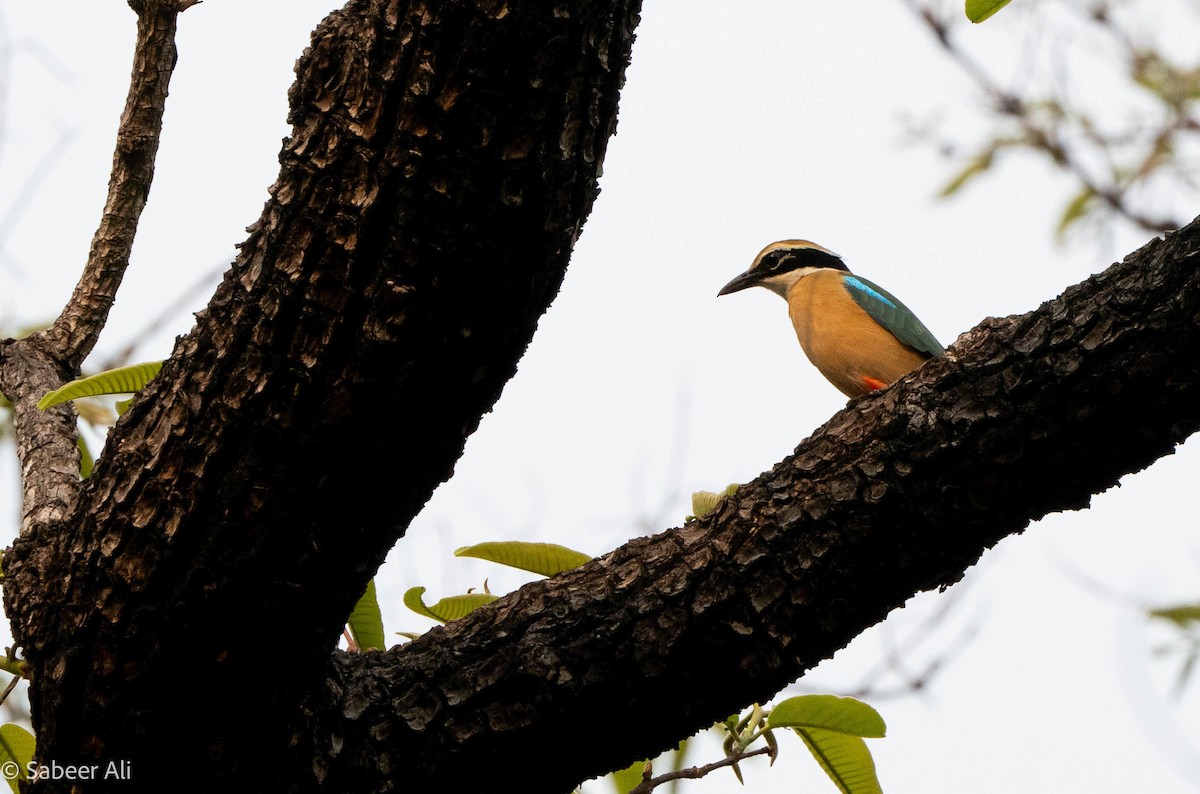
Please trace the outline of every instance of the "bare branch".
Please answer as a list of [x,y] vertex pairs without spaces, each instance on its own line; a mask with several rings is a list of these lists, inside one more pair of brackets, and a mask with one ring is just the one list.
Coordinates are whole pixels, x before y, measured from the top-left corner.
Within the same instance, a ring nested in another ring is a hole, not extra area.
[[1040,123],[1030,111],[1030,104],[1014,92],[1001,88],[977,61],[955,44],[947,24],[931,9],[918,0],[904,0],[905,4],[929,30],[942,49],[987,96],[996,116],[1012,120],[1019,129],[1023,144],[1046,155],[1055,165],[1075,177],[1084,188],[1116,214],[1149,232],[1160,233],[1175,230],[1181,225],[1176,219],[1163,216],[1152,216],[1138,210],[1127,199],[1127,185],[1116,183],[1107,184],[1093,176],[1074,149],[1066,143],[1055,125]]
[[704,777],[717,769],[732,766],[745,759],[771,753],[771,748],[763,747],[752,751],[737,753],[708,764],[674,771],[649,779],[645,779],[631,790],[629,794],[647,794],[665,783],[681,779],[698,779]]
[[140,216],[146,204],[152,182],[169,82],[178,56],[174,40],[178,14],[196,0],[129,0],[129,4],[138,15],[138,27],[130,88],[118,132],[106,204],[83,273],[62,313],[43,335],[50,353],[64,363],[69,371],[77,371],[99,336],[127,267]]

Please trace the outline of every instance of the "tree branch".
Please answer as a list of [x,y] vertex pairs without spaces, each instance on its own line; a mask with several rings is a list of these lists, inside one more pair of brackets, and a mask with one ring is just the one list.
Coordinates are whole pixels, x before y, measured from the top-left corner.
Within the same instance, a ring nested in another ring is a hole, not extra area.
[[62,405],[48,411],[38,410],[37,403],[43,395],[62,384],[66,372],[51,362],[44,352],[27,340],[0,340],[0,390],[12,403],[16,451],[21,469],[22,509],[21,535],[31,537],[38,535],[66,517],[74,505],[79,487],[79,453],[76,440],[76,413],[70,405]]
[[319,758],[297,790],[385,791],[398,773],[413,790],[506,788],[561,793],[580,781],[658,754],[685,736],[752,702],[763,702],[921,590],[949,586],[992,545],[1049,512],[1086,507],[1091,495],[1113,486],[1121,476],[1145,467],[1200,428],[1200,222],[1195,222],[1023,316],[987,320],[911,376],[884,391],[855,400],[783,460],[699,521],[629,544],[572,572],[533,584],[388,653],[335,657],[326,692],[312,699],[296,745],[297,760]]
[[700,779],[719,769],[736,765],[743,760],[762,755],[769,755],[773,750],[769,747],[763,747],[752,750],[744,751],[701,766],[695,766],[673,771],[651,778],[647,778],[630,790],[629,794],[647,794],[665,783],[683,779]]
[[[41,397],[78,373],[80,364],[95,344],[127,265],[137,225],[149,191],[169,79],[175,63],[174,33],[177,15],[198,0],[131,0],[130,4],[138,14],[138,29],[131,85],[118,133],[107,202],[83,275],[63,311],[50,327],[25,339],[0,341],[0,391],[12,401],[18,453],[22,476],[22,536],[38,538],[70,513],[79,487],[79,456],[76,444],[75,411],[68,404],[43,412],[36,407]],[[6,604],[12,605],[6,590]]]
[[[697,523],[634,542],[567,575],[535,584],[393,652],[329,655],[351,606],[380,561],[461,453],[466,438],[498,397],[560,283],[570,250],[594,199],[638,12],[637,0],[510,4],[497,0],[353,0],[323,23],[300,62],[290,99],[292,127],[269,203],[209,306],[151,386],[113,430],[104,456],[66,517],[44,533],[27,533],[5,558],[5,603],[28,661],[39,757],[65,763],[127,759],[142,787],[182,790],[391,790],[493,790],[499,787],[554,792],[657,751],[752,700],[762,702],[918,590],[950,584],[988,547],[1048,511],[1071,508],[1165,453],[1200,425],[1200,227],[1189,227],[1024,317],[988,321],[904,382],[850,404],[788,458]],[[536,779],[529,780],[531,747],[538,753]],[[230,717],[229,703],[255,719]]]
[[[468,436],[495,401],[561,282],[570,252],[594,198],[638,15],[634,0],[533,3],[353,0],[322,23],[298,65],[280,174],[261,217],[195,328],[109,436],[105,452],[70,515],[44,537],[20,541],[5,558],[7,611],[32,671],[31,698],[41,758],[131,758],[144,785],[161,780],[212,790],[273,787],[300,701],[319,683],[350,608],[407,524],[453,467]],[[205,740],[162,744],[182,723]],[[223,703],[255,714],[255,720],[231,720]],[[274,637],[288,639],[285,670]]]
[[118,131],[107,199],[82,276],[57,320],[43,333],[46,347],[72,372],[77,372],[84,359],[94,346],[105,323],[129,260],[140,216],[146,204],[152,181],[169,83],[177,58],[175,39],[177,15],[200,0],[128,0],[138,17],[136,41],[130,86]]
[[[1001,88],[977,61],[972,58],[953,41],[947,23],[938,17],[935,11],[918,0],[905,0],[905,4],[923,22],[942,49],[987,96],[996,115],[1013,121],[1020,130],[1025,145],[1046,155],[1052,163],[1075,177],[1083,187],[1116,214],[1149,233],[1161,233],[1177,229],[1180,223],[1170,216],[1150,216],[1136,209],[1128,199],[1128,186],[1111,181],[1107,184],[1095,178],[1081,156],[1067,142],[1055,125],[1039,123],[1032,114],[1029,103],[1013,92]],[[1097,140],[1097,130],[1084,130],[1106,153],[1112,142]]]

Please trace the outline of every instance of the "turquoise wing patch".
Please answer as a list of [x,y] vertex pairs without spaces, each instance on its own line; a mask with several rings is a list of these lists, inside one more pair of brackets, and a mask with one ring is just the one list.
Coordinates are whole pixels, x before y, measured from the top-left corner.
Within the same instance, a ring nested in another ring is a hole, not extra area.
[[856,303],[867,312],[869,316],[891,333],[902,343],[918,351],[933,356],[943,354],[944,348],[927,328],[905,305],[884,289],[866,279],[847,274],[842,280],[847,291]]

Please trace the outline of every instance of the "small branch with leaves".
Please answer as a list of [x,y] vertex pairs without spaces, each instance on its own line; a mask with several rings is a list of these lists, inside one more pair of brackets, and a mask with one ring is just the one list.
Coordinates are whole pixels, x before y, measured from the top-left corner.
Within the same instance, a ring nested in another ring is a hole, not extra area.
[[798,735],[833,782],[846,794],[878,794],[882,792],[871,756],[863,739],[883,737],[886,729],[883,719],[869,706],[857,700],[829,695],[804,695],[786,699],[769,710],[755,703],[744,715],[733,715],[715,727],[724,733],[723,746],[725,757],[711,763],[679,769],[654,777],[652,763],[648,760],[643,766],[640,782],[628,789],[627,794],[646,794],[667,783],[683,779],[699,779],[719,769],[730,768],[744,785],[740,762],[756,756],[768,756],[772,765],[780,753],[775,730],[790,729]]
[[695,766],[662,774],[652,778],[653,766],[648,760],[644,766],[644,780],[633,788],[629,790],[628,794],[647,794],[660,786],[673,781],[685,779],[700,779],[717,770],[728,767],[733,768],[741,781],[741,776],[737,766],[740,761],[756,756],[767,754],[774,760],[773,750],[769,747],[761,747],[753,750],[737,752],[717,761],[700,766]]
[[[948,56],[981,90],[998,125],[941,191],[943,198],[954,194],[968,182],[991,169],[1002,153],[1021,149],[1035,153],[1073,178],[1079,187],[1060,214],[1057,232],[1060,237],[1078,221],[1109,212],[1154,235],[1181,227],[1180,218],[1141,207],[1132,194],[1172,171],[1179,186],[1189,188],[1187,170],[1178,161],[1199,128],[1190,108],[1200,89],[1200,68],[1179,67],[1153,48],[1137,45],[1123,31],[1102,3],[1092,8],[1085,24],[1098,28],[1113,45],[1123,62],[1129,84],[1147,94],[1161,111],[1150,123],[1142,113],[1135,129],[1107,130],[1097,119],[1062,97],[1029,97],[1005,88],[956,41],[950,21],[919,0],[904,1]],[[992,7],[980,20],[1004,5],[993,3],[975,4]],[[942,145],[941,149],[952,152],[959,147]]]

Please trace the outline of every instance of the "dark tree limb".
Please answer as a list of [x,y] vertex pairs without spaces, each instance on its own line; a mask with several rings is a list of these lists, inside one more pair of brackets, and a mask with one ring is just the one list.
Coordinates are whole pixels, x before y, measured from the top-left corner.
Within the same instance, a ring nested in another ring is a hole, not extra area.
[[[147,790],[507,790],[553,791],[647,755],[752,700],[763,700],[920,589],[952,583],[990,545],[1048,511],[1073,507],[1171,449],[1200,424],[1197,229],[1192,226],[1025,317],[987,322],[902,384],[852,404],[784,461],[703,520],[624,547],[574,572],[527,588],[396,652],[330,656],[350,607],[381,560],[460,454],[467,436],[498,397],[563,277],[570,250],[593,201],[637,17],[637,0],[510,4],[500,0],[354,0],[322,24],[297,69],[280,175],[234,266],[159,376],[112,432],[105,455],[63,518],[34,523],[5,558],[5,605],[29,662],[40,757],[61,763],[127,760]],[[0,389],[12,389],[23,346],[0,345]]]
[[763,702],[919,591],[951,585],[992,545],[1049,512],[1085,508],[1091,497],[1168,453],[1200,426],[1200,224],[1196,222],[1023,316],[987,320],[909,378],[880,393],[853,401],[785,459],[699,521],[627,545],[575,571],[537,583],[386,654],[340,655],[333,660],[327,692],[312,701],[297,753],[316,760],[309,789],[383,791],[400,779],[412,789],[565,791],[580,781],[666,750],[681,738],[752,702]]
[[200,0],[129,0],[130,7],[137,13],[137,31],[130,87],[119,125],[107,198],[82,276],[61,314],[43,334],[47,347],[68,370],[76,373],[99,337],[127,267],[141,213],[145,208],[152,181],[170,79],[177,60],[175,37],[178,14],[196,4]]
[[[142,784],[210,790],[258,790],[280,783],[279,765],[305,696],[321,682],[346,616],[367,581],[437,484],[449,476],[468,436],[498,397],[560,284],[570,252],[593,200],[638,15],[635,0],[534,3],[355,0],[323,22],[298,65],[280,174],[258,223],[198,323],[109,437],[105,454],[66,518],[25,535],[6,557],[5,605],[33,673],[31,696],[40,757],[58,762],[130,759]],[[199,741],[177,741],[181,724]]]

